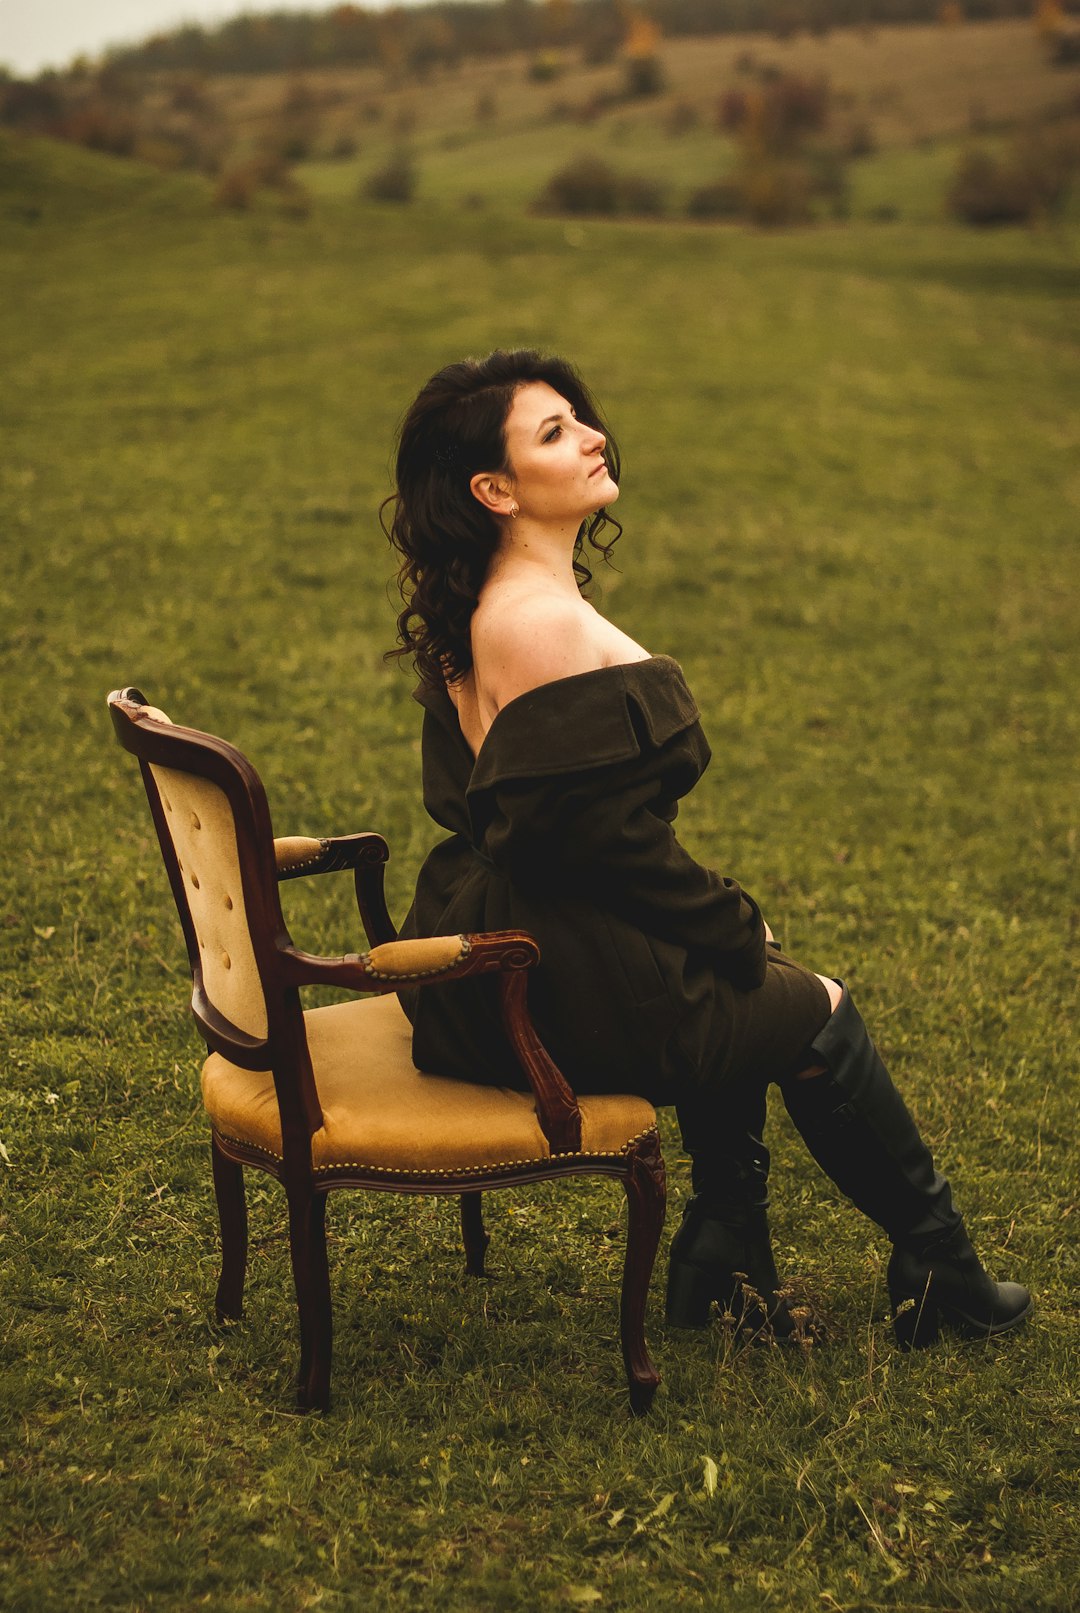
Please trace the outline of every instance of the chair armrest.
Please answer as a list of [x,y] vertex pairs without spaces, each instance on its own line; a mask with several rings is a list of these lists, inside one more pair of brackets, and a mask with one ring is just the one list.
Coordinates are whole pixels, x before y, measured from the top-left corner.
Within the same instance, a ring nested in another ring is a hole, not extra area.
[[274,843],[278,879],[282,880],[385,863],[390,855],[384,837],[369,831],[345,836],[316,838],[307,836],[291,836],[275,838]]
[[280,950],[285,983],[291,986],[327,985],[371,993],[389,993],[404,985],[422,985],[436,978],[444,982],[507,969],[528,968],[539,960],[539,946],[525,931],[503,931],[381,943],[366,953],[331,958],[308,954],[290,945]]
[[520,930],[386,942],[366,952],[332,959],[313,956],[289,947],[280,951],[285,982],[292,986],[329,985],[371,993],[388,994],[403,985],[421,987],[435,980],[446,983],[486,974],[498,974],[504,1027],[535,1098],[537,1119],[553,1153],[578,1152],[581,1147],[581,1118],[576,1096],[541,1041],[528,1012],[526,971],[539,961],[540,949],[533,938]]
[[388,914],[384,891],[384,866],[390,854],[385,838],[373,832],[363,832],[345,836],[322,838],[295,836],[276,838],[274,842],[278,882],[318,874],[353,869],[357,904],[366,935],[372,946],[394,941],[397,932]]

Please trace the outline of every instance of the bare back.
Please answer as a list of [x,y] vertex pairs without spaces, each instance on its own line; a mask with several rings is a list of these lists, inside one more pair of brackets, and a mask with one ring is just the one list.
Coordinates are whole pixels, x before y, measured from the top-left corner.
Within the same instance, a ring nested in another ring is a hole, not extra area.
[[539,587],[535,579],[509,573],[491,578],[482,591],[471,625],[472,668],[448,688],[466,741],[476,756],[499,709],[520,695],[559,678],[650,658],[651,653],[605,618],[576,591],[571,595],[561,586]]

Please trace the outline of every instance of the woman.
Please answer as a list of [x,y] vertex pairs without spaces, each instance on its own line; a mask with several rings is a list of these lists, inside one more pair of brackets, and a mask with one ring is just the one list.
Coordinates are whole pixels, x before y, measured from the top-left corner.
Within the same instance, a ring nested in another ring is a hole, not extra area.
[[[520,927],[537,937],[543,957],[530,985],[530,1007],[543,1041],[578,1091],[629,1090],[676,1107],[695,1189],[671,1248],[666,1315],[674,1326],[703,1327],[715,1298],[751,1325],[783,1338],[794,1326],[777,1278],[766,1218],[768,1155],[762,1142],[767,1084],[775,1081],[809,1150],[835,1182],[893,1241],[889,1286],[898,1341],[921,1346],[936,1337],[939,1317],[972,1335],[996,1334],[1019,1324],[1032,1308],[1024,1287],[991,1281],[980,1265],[951,1197],[842,984],[805,969],[780,951],[757,906],[737,885],[688,857],[671,827],[679,805],[711,759],[692,696],[675,661],[647,652],[583,599],[585,542],[607,557],[620,529],[606,511],[618,496],[619,456],[589,393],[568,363],[530,351],[497,353],[447,366],[422,389],[402,426],[389,537],[401,555],[398,656],[411,655],[420,675],[425,805],[448,835],[427,857],[402,934],[425,935]],[[486,981],[404,994],[419,1065],[442,1073],[524,1087]]]

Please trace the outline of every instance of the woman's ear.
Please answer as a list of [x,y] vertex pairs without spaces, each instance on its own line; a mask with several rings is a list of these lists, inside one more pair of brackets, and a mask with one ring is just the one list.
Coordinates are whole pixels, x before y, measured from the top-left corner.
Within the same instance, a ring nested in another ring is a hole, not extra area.
[[502,517],[509,517],[517,513],[516,505],[509,485],[504,477],[496,473],[484,472],[472,477],[469,485],[474,497],[486,508],[496,515]]

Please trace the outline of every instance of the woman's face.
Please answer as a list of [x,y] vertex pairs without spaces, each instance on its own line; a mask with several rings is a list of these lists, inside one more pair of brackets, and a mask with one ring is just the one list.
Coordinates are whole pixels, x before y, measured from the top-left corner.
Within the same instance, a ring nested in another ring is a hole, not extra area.
[[609,474],[603,453],[607,441],[602,432],[578,420],[569,402],[545,382],[530,382],[520,387],[514,396],[505,427],[509,464],[513,480],[513,496],[522,517],[543,521],[569,520],[576,527],[588,515],[615,501],[620,490]]

